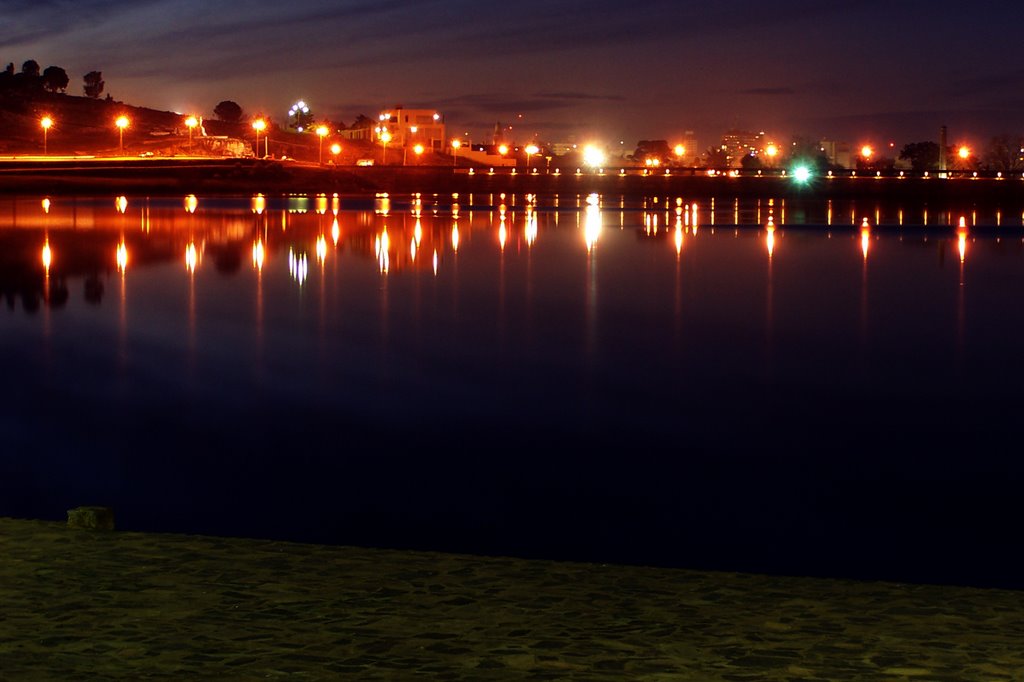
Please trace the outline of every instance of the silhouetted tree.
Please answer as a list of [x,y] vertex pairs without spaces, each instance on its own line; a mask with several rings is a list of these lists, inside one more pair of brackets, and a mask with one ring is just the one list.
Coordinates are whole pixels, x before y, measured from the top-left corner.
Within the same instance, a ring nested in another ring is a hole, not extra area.
[[49,66],[42,72],[42,82],[43,88],[51,92],[65,92],[69,82],[69,78],[66,72],[63,68],[55,66]]
[[755,154],[751,153],[742,157],[740,161],[740,166],[746,170],[755,170],[762,169],[764,164],[760,158]]
[[9,63],[4,71],[0,72],[0,91],[8,90],[14,87],[15,79],[14,81],[15,72],[13,63]]
[[22,74],[28,77],[37,78],[40,76],[40,65],[34,60],[27,60],[22,66]]
[[242,120],[243,113],[242,109],[238,104],[233,101],[221,101],[214,109],[214,115],[220,120],[229,123],[237,123]]
[[707,167],[712,168],[724,168],[728,166],[729,162],[727,150],[721,147],[713,147],[708,148],[704,155],[704,162]]
[[637,161],[643,161],[648,158],[653,159],[657,159],[662,163],[671,157],[671,151],[666,140],[639,140],[636,148],[633,154],[633,159]]
[[989,169],[999,171],[1016,171],[1024,169],[1024,138],[1007,134],[1000,134],[992,138],[988,149],[985,155],[985,163]]
[[86,96],[97,100],[103,91],[105,83],[102,77],[102,73],[97,71],[89,71],[83,78],[84,84],[83,88]]
[[360,113],[356,118],[350,128],[354,130],[372,128],[375,124],[374,120]]
[[908,143],[902,149],[899,154],[899,159],[909,161],[913,170],[918,171],[924,171],[937,170],[939,165],[940,155],[940,147],[938,143],[927,141]]

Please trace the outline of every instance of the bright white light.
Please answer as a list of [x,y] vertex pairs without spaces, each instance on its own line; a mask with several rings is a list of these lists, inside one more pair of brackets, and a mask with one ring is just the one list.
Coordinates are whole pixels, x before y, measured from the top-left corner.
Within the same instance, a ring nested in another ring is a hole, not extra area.
[[606,157],[603,151],[602,151],[593,145],[588,145],[584,147],[583,158],[585,164],[592,167],[599,167],[603,166]]
[[797,166],[793,171],[793,176],[796,182],[803,184],[807,182],[810,178],[811,173],[809,168],[805,166]]

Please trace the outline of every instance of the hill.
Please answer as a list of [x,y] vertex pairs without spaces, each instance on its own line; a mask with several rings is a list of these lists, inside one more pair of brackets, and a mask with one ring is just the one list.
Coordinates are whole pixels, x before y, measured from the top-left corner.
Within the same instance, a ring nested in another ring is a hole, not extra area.
[[[191,141],[184,114],[147,108],[110,99],[99,99],[40,91],[1,92],[0,100],[0,155],[43,154],[44,136],[40,122],[43,116],[50,116],[54,122],[46,137],[46,150],[49,155],[82,155],[115,156],[120,152],[120,136],[114,122],[121,115],[127,116],[132,124],[123,133],[124,155],[167,156],[237,156],[251,154],[255,145],[255,134],[247,121],[235,124],[204,117],[202,130],[195,128]],[[260,146],[273,158],[285,157],[316,163],[320,157],[320,139],[311,133],[296,133],[284,130],[272,122],[260,139]],[[362,158],[380,159],[380,148],[367,141],[333,140],[329,136],[323,143],[323,161],[333,160],[339,165],[353,165]],[[427,153],[419,165],[449,164],[446,158]],[[341,143],[341,152],[334,158],[328,150],[333,141]],[[401,160],[398,150],[389,150],[390,164]]]

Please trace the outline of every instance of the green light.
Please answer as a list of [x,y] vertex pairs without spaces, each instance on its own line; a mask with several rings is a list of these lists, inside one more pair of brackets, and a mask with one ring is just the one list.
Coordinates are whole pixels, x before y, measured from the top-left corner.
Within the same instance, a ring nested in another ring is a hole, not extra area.
[[805,166],[799,166],[793,169],[793,176],[795,181],[802,184],[806,183],[810,178],[811,173],[809,168]]

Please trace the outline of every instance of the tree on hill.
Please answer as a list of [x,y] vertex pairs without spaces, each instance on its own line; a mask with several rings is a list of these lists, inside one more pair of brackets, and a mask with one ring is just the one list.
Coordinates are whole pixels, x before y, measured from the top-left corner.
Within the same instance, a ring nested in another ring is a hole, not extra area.
[[22,74],[28,77],[37,78],[40,76],[40,65],[34,60],[27,60],[22,67]]
[[372,128],[375,124],[374,120],[361,113],[356,118],[350,128],[354,130]]
[[214,109],[214,115],[221,121],[228,123],[237,123],[241,121],[243,114],[242,108],[238,104],[233,101],[221,101]]
[[55,66],[49,66],[42,72],[42,84],[43,88],[50,92],[57,92],[64,93],[69,83],[69,78],[66,72],[63,68]]
[[102,73],[97,71],[89,71],[83,78],[84,84],[83,88],[86,96],[97,100],[103,91],[105,83],[102,77]]

